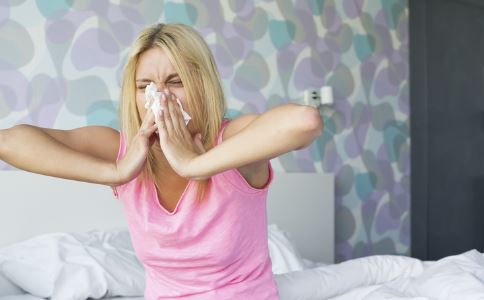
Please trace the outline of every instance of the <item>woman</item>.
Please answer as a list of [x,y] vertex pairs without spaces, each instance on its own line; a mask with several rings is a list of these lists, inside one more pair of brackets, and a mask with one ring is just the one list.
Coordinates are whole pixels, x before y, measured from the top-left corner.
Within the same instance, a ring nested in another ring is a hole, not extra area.
[[[224,118],[226,106],[220,78],[212,54],[202,37],[191,27],[179,24],[157,24],[141,31],[133,45],[124,71],[120,108],[121,132],[103,126],[90,126],[69,130],[43,128],[22,124],[0,131],[0,159],[20,169],[41,174],[111,186],[123,204],[134,248],[146,271],[145,299],[279,299],[272,273],[267,241],[266,196],[273,175],[270,160],[286,152],[306,147],[321,134],[323,126],[318,110],[308,106],[293,104],[279,105],[262,114],[247,114],[231,120]],[[152,81],[162,93],[161,112],[156,118],[153,111],[145,108],[145,88]],[[192,118],[186,126],[175,98]]]

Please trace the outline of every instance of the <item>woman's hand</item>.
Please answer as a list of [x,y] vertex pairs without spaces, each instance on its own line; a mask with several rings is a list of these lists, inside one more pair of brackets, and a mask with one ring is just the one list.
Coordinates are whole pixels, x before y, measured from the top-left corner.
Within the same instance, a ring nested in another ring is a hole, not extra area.
[[193,138],[187,128],[175,95],[169,92],[166,88],[161,95],[161,108],[158,126],[158,132],[160,140],[160,146],[167,160],[175,172],[185,178],[189,172],[188,167],[191,161],[198,156],[206,152],[203,146],[200,133],[197,133]]
[[133,139],[127,150],[126,155],[117,164],[118,177],[121,184],[128,182],[139,175],[139,173],[143,170],[149,150],[157,139],[155,132],[157,130],[157,126],[155,123],[155,117],[152,110],[148,109],[145,115],[139,130],[135,137]]

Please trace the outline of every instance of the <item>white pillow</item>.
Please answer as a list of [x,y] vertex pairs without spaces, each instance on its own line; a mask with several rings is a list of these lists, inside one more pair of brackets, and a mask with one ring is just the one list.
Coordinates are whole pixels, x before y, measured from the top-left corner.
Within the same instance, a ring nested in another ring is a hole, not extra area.
[[2,296],[21,295],[26,293],[16,285],[14,284],[0,272],[0,297]]
[[2,297],[0,297],[0,300],[45,300],[45,298],[41,298],[26,294],[21,294],[23,295],[14,295]]
[[307,267],[299,252],[291,241],[289,233],[282,230],[275,224],[269,224],[268,229],[268,243],[270,255],[272,263],[272,270],[273,274],[281,274],[294,271],[304,270]]
[[12,282],[30,294],[43,298],[52,297],[52,299],[80,299],[122,296],[142,296],[144,291],[144,269],[137,258],[131,245],[128,231],[124,228],[107,232],[94,230],[84,234],[66,233],[57,233],[40,235],[28,240],[0,249],[0,271]]

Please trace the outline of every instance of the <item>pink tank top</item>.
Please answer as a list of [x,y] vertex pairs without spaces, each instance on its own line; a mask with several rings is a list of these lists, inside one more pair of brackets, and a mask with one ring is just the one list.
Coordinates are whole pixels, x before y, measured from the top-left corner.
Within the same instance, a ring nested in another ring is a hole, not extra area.
[[[273,276],[271,259],[269,255],[266,210],[266,200],[268,189],[273,177],[272,167],[269,162],[269,179],[265,186],[259,189],[250,186],[237,169],[230,169],[212,176],[204,201],[200,206],[196,206],[196,187],[194,182],[189,182],[173,212],[167,211],[158,201],[156,190],[152,181],[144,187],[137,178],[123,185],[117,187],[118,196],[123,204],[134,249],[138,257],[144,266],[146,275],[145,300],[174,299],[217,299],[250,299],[255,300],[280,299]],[[126,147],[124,138],[121,133],[118,160],[125,155]],[[224,119],[217,140],[217,145],[222,142],[223,131],[230,120]]]

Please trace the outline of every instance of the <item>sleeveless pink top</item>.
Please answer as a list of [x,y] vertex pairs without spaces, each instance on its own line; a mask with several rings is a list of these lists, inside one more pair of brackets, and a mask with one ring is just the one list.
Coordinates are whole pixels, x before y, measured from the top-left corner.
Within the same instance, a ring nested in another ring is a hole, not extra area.
[[[269,255],[266,210],[266,196],[273,177],[272,167],[269,162],[269,180],[263,188],[254,188],[247,182],[237,169],[230,169],[212,176],[203,203],[196,207],[196,188],[194,180],[189,182],[173,212],[169,212],[159,203],[155,187],[152,181],[144,187],[138,178],[117,187],[118,197],[122,201],[134,249],[138,257],[144,266],[146,275],[145,300],[174,299],[250,299],[255,300],[280,299],[272,273],[272,264]],[[126,149],[124,137],[121,133],[118,160],[124,156]],[[225,118],[217,138],[217,145],[222,142],[223,131],[230,120]]]

